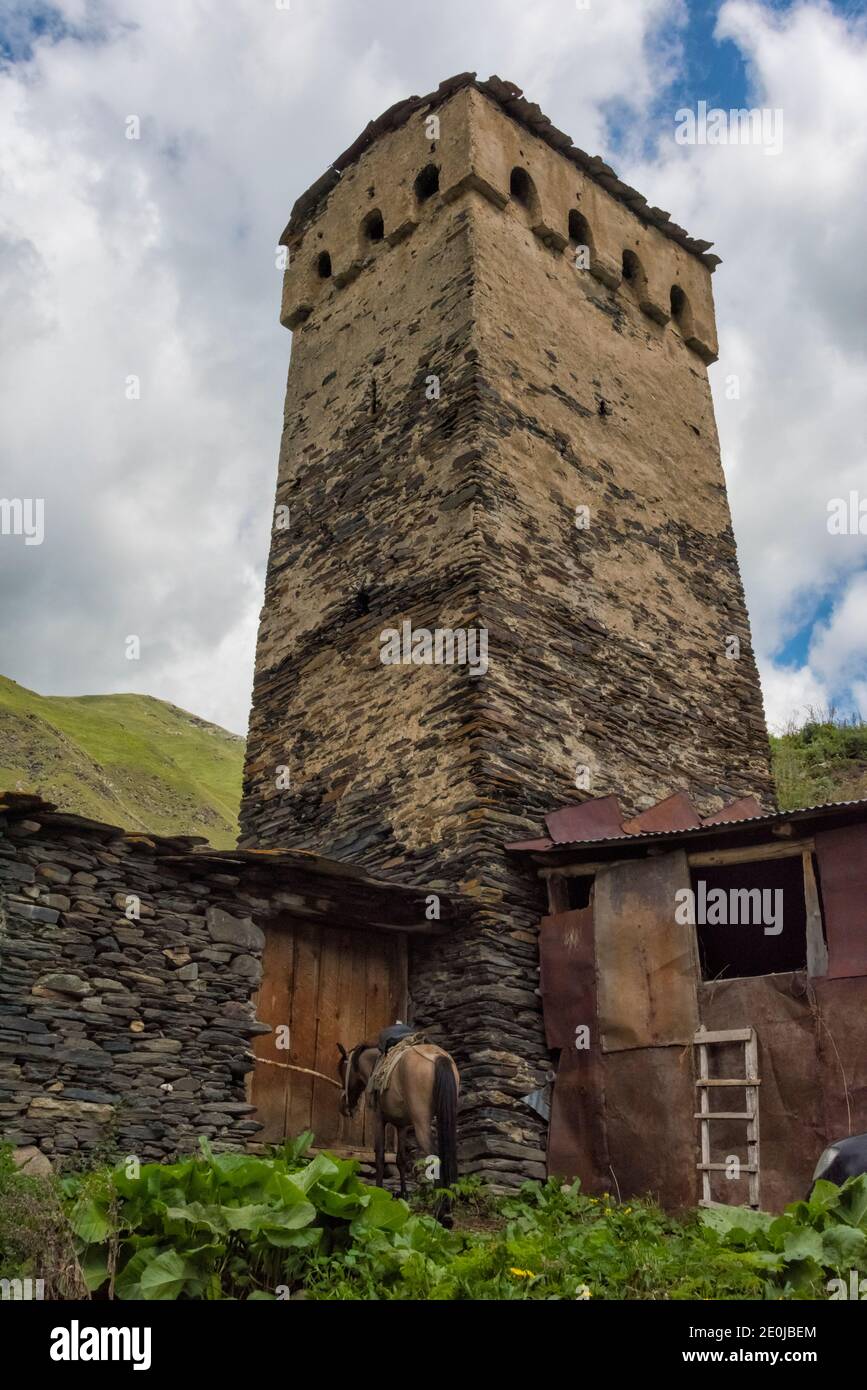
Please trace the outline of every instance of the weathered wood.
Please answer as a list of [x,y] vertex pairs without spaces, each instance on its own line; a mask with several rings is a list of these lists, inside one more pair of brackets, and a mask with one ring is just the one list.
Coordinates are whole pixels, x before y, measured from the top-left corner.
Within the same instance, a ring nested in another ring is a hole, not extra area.
[[814,844],[812,838],[782,843],[772,843],[721,850],[691,852],[687,856],[690,867],[709,867],[733,864],[750,863],[799,856],[806,850],[812,851]]
[[826,976],[828,968],[828,950],[825,940],[818,890],[813,863],[812,850],[804,848],[802,857],[806,914],[807,973],[810,978]]
[[[275,1030],[281,1024],[289,1025],[291,1017],[291,994],[295,940],[292,932],[267,933],[263,964],[263,973],[256,1004],[257,1017]],[[273,1067],[261,1068],[257,1065],[252,1075],[250,1097],[257,1110],[257,1118],[264,1127],[260,1135],[264,1142],[280,1142],[285,1136],[285,1120],[288,1086],[287,1074]],[[253,1044],[254,1056],[274,1062],[290,1060],[290,1051],[278,1049],[276,1031],[256,1037]]]
[[[708,851],[693,851],[686,853],[689,867],[707,867],[746,863],[797,856],[808,849],[812,851],[815,843],[811,837],[782,843],[772,842],[754,845]],[[628,858],[604,861],[576,861],[549,867],[542,867],[537,871],[540,878],[550,881],[559,878],[595,876],[600,870],[614,867],[629,862],[635,862],[636,856]]]
[[693,1038],[696,1045],[725,1043],[730,1042],[747,1042],[752,1037],[753,1029],[734,1029],[736,1030],[713,1031],[698,1030]]
[[[346,1039],[341,1038],[347,1048],[366,1038],[366,999],[364,943],[362,938],[347,934],[340,962],[341,1024]],[[365,1108],[361,1107],[353,1119],[340,1118],[340,1138],[343,1143],[360,1147],[372,1148],[372,1139],[365,1139]]]
[[[712,1031],[703,1029],[696,1032],[693,1042],[698,1054],[698,1074],[694,1081],[699,1093],[700,1110],[693,1117],[699,1121],[700,1135],[700,1160],[696,1166],[702,1175],[702,1195],[699,1206],[721,1205],[712,1199],[710,1174],[715,1171],[728,1172],[728,1162],[711,1162],[710,1122],[717,1120],[744,1120],[746,1124],[747,1163],[739,1165],[739,1171],[749,1175],[749,1204],[757,1210],[760,1202],[759,1154],[758,1059],[757,1037],[754,1028]],[[709,1046],[743,1044],[745,1078],[712,1078],[709,1074]],[[732,1086],[744,1089],[746,1109],[742,1112],[710,1111],[709,1087]]]
[[[295,930],[295,961],[292,985],[291,1045],[290,1062],[309,1067],[316,1057],[316,1004],[321,956],[321,944],[313,928],[299,924]],[[285,1134],[292,1137],[309,1127],[312,1113],[313,1079],[298,1073],[288,1073],[288,1089]]]
[[554,916],[569,910],[569,892],[567,878],[562,872],[549,875],[547,881],[549,915]]
[[[328,931],[322,934],[320,942],[321,954],[317,995],[315,1003],[316,1019],[315,1059],[312,1064],[319,1071],[334,1077],[339,1058],[336,1044],[338,1040],[335,1035],[335,1018],[339,997],[339,954],[343,944],[343,934]],[[326,1142],[338,1136],[340,1128],[338,1106],[339,1097],[321,1079],[313,1082],[310,1126],[319,1142]]]

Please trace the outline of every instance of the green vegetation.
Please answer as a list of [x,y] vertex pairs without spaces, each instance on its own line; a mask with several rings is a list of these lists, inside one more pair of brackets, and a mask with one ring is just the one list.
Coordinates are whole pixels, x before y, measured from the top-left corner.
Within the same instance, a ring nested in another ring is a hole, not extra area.
[[0,790],[35,791],[61,808],[129,829],[162,834],[193,834],[205,836],[219,849],[235,844],[245,740],[156,698],[130,694],[75,697],[42,697],[0,676]]
[[[777,1299],[828,1298],[828,1279],[867,1275],[867,1174],[840,1187],[820,1181],[809,1202],[794,1202],[780,1217],[739,1208],[716,1208],[672,1218],[648,1201],[625,1203],[582,1195],[578,1183],[526,1183],[514,1196],[493,1196],[476,1179],[463,1179],[452,1191],[456,1226],[446,1231],[423,1208],[431,1202],[430,1191],[415,1207],[357,1179],[357,1163],[307,1151],[312,1136],[306,1134],[263,1157],[242,1153],[214,1154],[203,1140],[201,1155],[168,1164],[125,1164],[61,1178],[27,1179],[15,1174],[8,1156],[0,1161],[0,1270],[3,1277],[43,1277],[54,1296],[69,1297],[76,1280],[96,1298],[139,1299],[491,1300],[684,1299]],[[42,1205],[33,1197],[33,1184],[44,1186]],[[45,1270],[53,1258],[61,1268]]]
[[867,797],[867,722],[855,717],[843,720],[832,710],[823,712],[811,711],[806,722],[798,728],[793,723],[781,736],[771,737],[772,760],[780,807],[785,810],[833,801],[852,800]]

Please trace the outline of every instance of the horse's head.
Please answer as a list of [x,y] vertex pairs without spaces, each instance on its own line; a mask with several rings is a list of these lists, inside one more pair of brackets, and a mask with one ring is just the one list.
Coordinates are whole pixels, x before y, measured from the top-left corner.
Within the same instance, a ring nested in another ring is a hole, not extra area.
[[341,1084],[341,1096],[339,1104],[339,1112],[345,1117],[350,1118],[354,1115],[366,1087],[367,1079],[358,1067],[358,1056],[370,1045],[360,1042],[348,1052],[342,1044],[338,1042],[337,1046],[340,1056],[337,1071]]

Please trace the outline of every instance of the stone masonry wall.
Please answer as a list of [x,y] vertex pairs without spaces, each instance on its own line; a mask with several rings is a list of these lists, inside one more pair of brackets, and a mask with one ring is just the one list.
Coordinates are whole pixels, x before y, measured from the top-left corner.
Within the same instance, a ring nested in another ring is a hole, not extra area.
[[[472,93],[477,144],[488,153],[488,179],[505,187],[511,167],[527,167],[536,185],[529,207],[513,199],[502,209],[479,197],[473,207],[474,305],[479,365],[480,531],[486,551],[481,608],[495,658],[483,684],[486,706],[483,776],[501,811],[541,816],[556,806],[580,799],[575,772],[587,768],[580,790],[592,796],[615,794],[629,815],[680,789],[706,814],[749,792],[771,809],[774,799],[762,702],[726,495],[706,364],[715,344],[707,270],[690,254],[640,223],[593,185],[579,185],[570,166]],[[589,269],[575,269],[574,248],[539,238],[538,227],[563,227],[570,206],[585,218],[581,235],[593,250]],[[688,317],[671,319],[671,288],[688,290]],[[620,278],[622,251],[634,253],[642,270],[630,283]]]
[[[232,875],[211,872],[201,877],[168,861],[179,846],[114,832],[40,825],[38,820],[0,818],[0,1139],[67,1161],[95,1152],[131,1154],[150,1160],[193,1150],[201,1134],[220,1147],[242,1147],[259,1129],[245,1095],[245,1076],[254,1066],[248,1040],[257,1032],[271,1031],[255,1021],[250,996],[258,985],[263,934],[252,918],[258,906]],[[140,899],[139,920],[127,917],[130,896]]]
[[[462,1163],[511,1183],[544,1172],[544,1122],[521,1099],[544,1080],[548,1064],[537,985],[538,885],[504,857],[502,843],[538,832],[541,815],[566,801],[616,790],[625,808],[638,810],[683,785],[708,810],[748,790],[771,801],[767,747],[706,376],[716,351],[709,269],[470,87],[439,105],[440,139],[428,140],[423,109],[367,149],[290,239],[282,318],[294,331],[277,486],[277,509],[260,631],[241,820],[243,844],[313,848],[431,889],[446,885],[476,901],[476,919],[453,936],[413,947],[410,982],[414,1019],[454,1053],[465,1085],[459,1130]],[[380,664],[380,633],[406,620],[414,627],[488,627],[490,670],[481,678],[458,666]],[[580,213],[590,230],[590,269],[577,272],[569,239],[569,210]],[[419,200],[415,178],[431,162],[438,168],[439,192]],[[525,202],[509,192],[516,165],[532,179]],[[623,282],[622,252],[640,257],[634,280]],[[575,506],[590,505],[590,530],[575,529]],[[740,662],[724,659],[728,634],[741,639]],[[384,236],[369,241],[370,213],[381,213]],[[592,784],[576,792],[578,763],[589,766]],[[684,294],[672,321],[671,285]],[[325,251],[332,274],[318,273]]]

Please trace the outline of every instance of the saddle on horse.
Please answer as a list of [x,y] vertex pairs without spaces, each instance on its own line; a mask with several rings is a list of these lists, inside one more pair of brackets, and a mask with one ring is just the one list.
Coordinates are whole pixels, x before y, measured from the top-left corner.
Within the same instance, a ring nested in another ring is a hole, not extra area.
[[379,1034],[378,1045],[379,1051],[384,1055],[398,1042],[415,1032],[415,1028],[403,1023],[396,1023],[383,1029]]
[[380,1033],[378,1043],[380,1055],[375,1064],[367,1084],[368,1101],[375,1106],[379,1095],[389,1085],[392,1076],[405,1051],[425,1041],[424,1035],[410,1026],[403,1024],[396,1024],[388,1027]]

